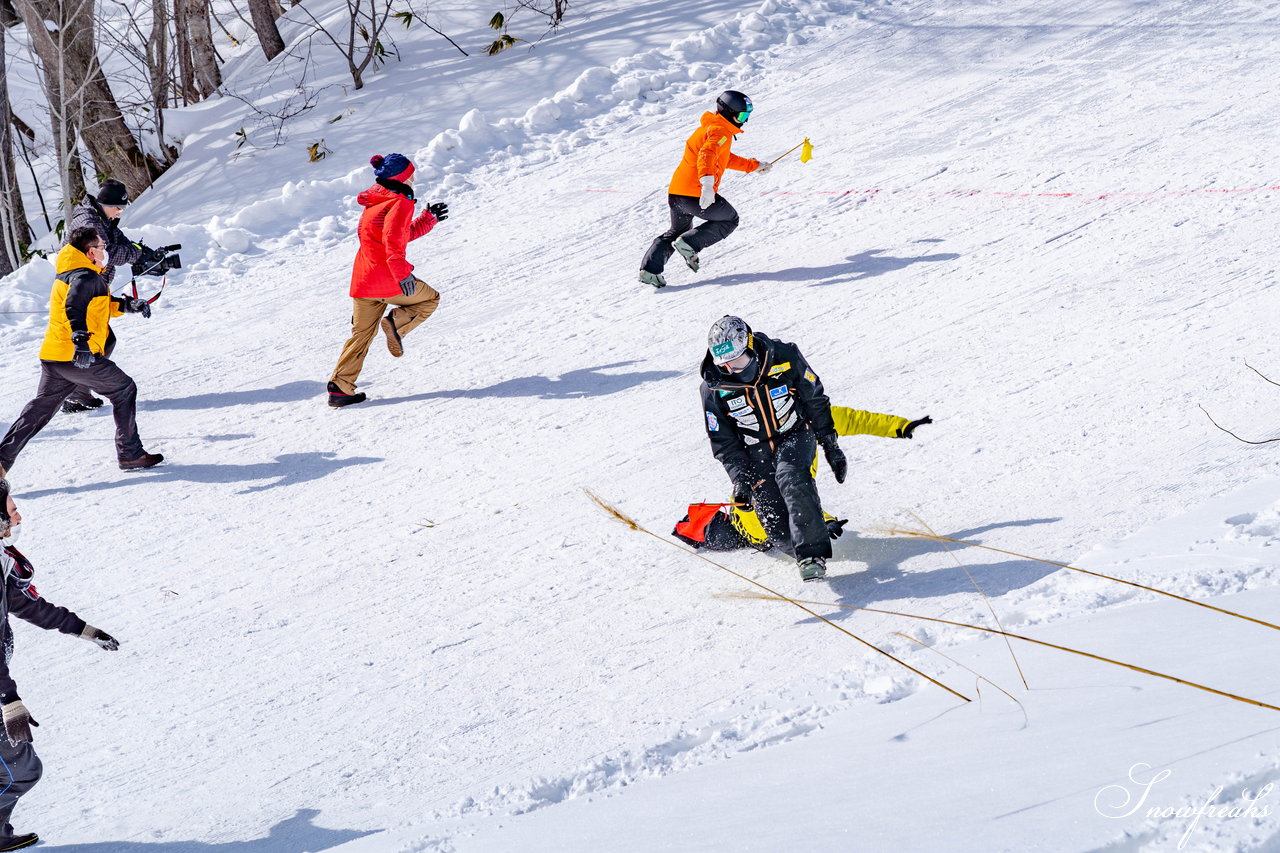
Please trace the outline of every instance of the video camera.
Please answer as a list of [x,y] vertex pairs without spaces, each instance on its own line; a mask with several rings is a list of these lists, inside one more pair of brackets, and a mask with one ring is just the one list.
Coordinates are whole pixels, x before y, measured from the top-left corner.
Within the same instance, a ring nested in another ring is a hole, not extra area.
[[169,270],[175,270],[181,268],[180,256],[175,253],[182,248],[180,243],[153,249],[143,246],[143,256],[131,266],[134,278],[142,275],[165,276]]

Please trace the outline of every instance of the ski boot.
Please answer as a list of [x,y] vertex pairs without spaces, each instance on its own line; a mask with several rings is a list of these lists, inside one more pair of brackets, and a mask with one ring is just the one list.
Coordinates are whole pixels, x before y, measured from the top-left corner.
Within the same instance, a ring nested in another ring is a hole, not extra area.
[[11,851],[26,848],[37,844],[40,840],[38,835],[34,833],[28,833],[14,836],[0,837],[0,851]]
[[683,240],[683,238],[677,238],[672,244],[674,248],[682,257],[692,271],[697,272],[700,264],[697,251]]
[[651,285],[656,289],[659,289],[667,285],[663,275],[657,274],[642,270],[639,274],[639,282]]
[[363,402],[367,399],[363,392],[355,394],[347,394],[341,391],[340,387],[333,382],[327,383],[328,399],[328,406],[338,408]]
[[826,572],[825,558],[819,556],[814,557],[809,557],[798,560],[798,565],[803,582],[825,580]]

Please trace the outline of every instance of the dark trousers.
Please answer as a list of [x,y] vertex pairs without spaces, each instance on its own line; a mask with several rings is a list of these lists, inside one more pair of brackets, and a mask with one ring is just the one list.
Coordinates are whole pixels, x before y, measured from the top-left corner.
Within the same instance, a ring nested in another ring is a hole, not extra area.
[[77,368],[70,362],[41,361],[41,375],[36,397],[25,406],[0,442],[0,468],[8,471],[29,440],[39,433],[58,410],[64,400],[79,387],[99,392],[111,402],[116,428],[115,440],[118,460],[125,461],[138,458],[145,453],[136,425],[136,407],[137,389],[134,381],[106,356],[98,356],[89,368]]
[[832,552],[828,533],[811,469],[817,448],[815,436],[809,428],[796,428],[779,440],[776,450],[770,452],[767,447],[758,445],[749,452],[752,462],[752,482],[764,478],[764,483],[753,491],[752,501],[757,514],[771,541],[798,559],[817,556],[830,557]]
[[29,791],[40,779],[42,774],[42,764],[33,747],[32,742],[22,742],[15,746],[11,744],[6,736],[0,730],[0,760],[3,764],[0,768],[0,834],[11,838],[15,833],[10,822],[10,818],[19,798]]
[[[674,250],[673,245],[675,239],[683,237],[684,241],[696,251],[700,251],[726,238],[737,228],[739,221],[737,212],[727,200],[717,194],[714,203],[704,210],[699,207],[699,197],[670,194],[668,198],[670,210],[671,227],[653,241],[643,260],[642,269],[655,274],[661,274]],[[707,220],[690,232],[694,217]]]
[[[69,400],[87,403],[93,402],[96,398],[93,398],[92,394],[87,388],[77,387],[68,397]],[[102,355],[107,359],[111,358],[116,345],[117,341],[114,331],[109,328],[107,338],[105,342]]]

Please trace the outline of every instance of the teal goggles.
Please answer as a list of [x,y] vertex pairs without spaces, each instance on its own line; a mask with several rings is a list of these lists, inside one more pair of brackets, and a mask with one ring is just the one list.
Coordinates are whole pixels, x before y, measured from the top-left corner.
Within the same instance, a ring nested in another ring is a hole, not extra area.
[[742,124],[747,122],[752,111],[753,107],[749,102],[745,110],[741,111],[736,114],[736,121]]

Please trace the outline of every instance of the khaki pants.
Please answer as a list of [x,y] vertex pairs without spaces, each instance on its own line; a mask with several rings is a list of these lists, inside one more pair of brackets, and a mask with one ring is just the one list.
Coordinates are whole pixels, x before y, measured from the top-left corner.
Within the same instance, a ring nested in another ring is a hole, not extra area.
[[420,279],[412,296],[399,295],[386,298],[353,298],[352,334],[344,346],[330,381],[334,383],[346,394],[353,393],[371,342],[378,331],[387,305],[395,306],[388,316],[402,338],[430,316],[438,306],[440,294]]

